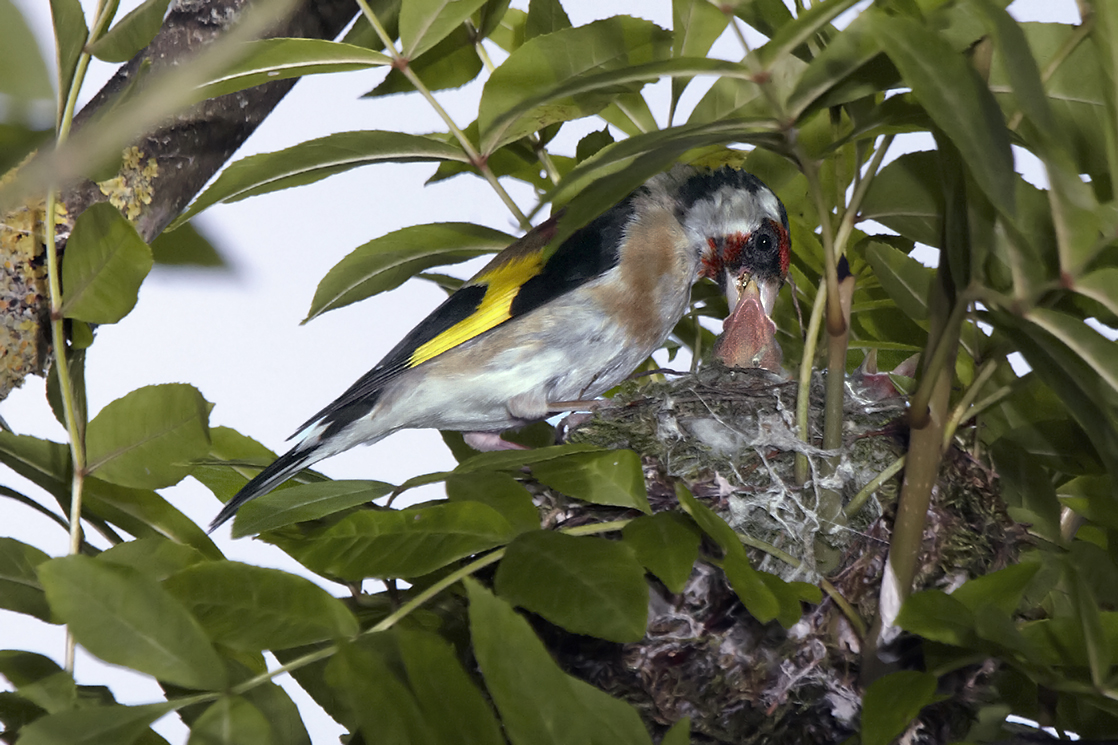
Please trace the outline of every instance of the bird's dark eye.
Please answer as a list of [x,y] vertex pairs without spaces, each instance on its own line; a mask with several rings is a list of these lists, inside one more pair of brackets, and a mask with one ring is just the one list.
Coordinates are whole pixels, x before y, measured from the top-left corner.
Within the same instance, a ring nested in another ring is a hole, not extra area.
[[759,233],[756,238],[756,251],[763,253],[768,253],[774,250],[775,246],[775,240],[771,234],[767,231]]

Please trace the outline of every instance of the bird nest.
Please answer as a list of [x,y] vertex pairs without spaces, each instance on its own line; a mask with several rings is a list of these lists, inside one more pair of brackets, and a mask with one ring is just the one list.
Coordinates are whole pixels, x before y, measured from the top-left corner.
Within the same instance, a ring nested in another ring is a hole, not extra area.
[[[726,520],[750,547],[754,566],[788,580],[831,583],[834,592],[788,630],[773,622],[762,624],[750,617],[716,566],[720,553],[714,543],[704,544],[706,560],[698,562],[683,593],[673,594],[653,579],[647,636],[639,643],[615,644],[570,634],[539,620],[538,625],[562,664],[574,674],[635,705],[649,724],[662,727],[689,715],[695,743],[800,743],[841,741],[855,732],[861,699],[859,620],[874,618],[900,476],[886,482],[849,518],[826,507],[836,494],[845,504],[904,452],[903,399],[873,400],[848,384],[843,447],[837,452],[822,451],[795,436],[796,385],[765,370],[729,370],[715,363],[695,375],[673,376],[669,381],[626,386],[600,411],[567,419],[565,440],[633,450],[642,456],[650,503],[655,511],[677,509],[675,485],[681,482]],[[916,588],[949,587],[1014,561],[1025,532],[1006,515],[992,472],[954,448],[946,455],[928,517]],[[992,670],[979,665],[958,674],[952,697],[927,709],[910,742],[943,742],[962,737]],[[537,501],[551,526],[567,526],[617,518],[617,509],[581,504],[536,484]],[[816,436],[822,423],[822,381],[818,376],[812,387],[811,426]],[[797,453],[807,457],[810,479],[799,485],[794,475]]]

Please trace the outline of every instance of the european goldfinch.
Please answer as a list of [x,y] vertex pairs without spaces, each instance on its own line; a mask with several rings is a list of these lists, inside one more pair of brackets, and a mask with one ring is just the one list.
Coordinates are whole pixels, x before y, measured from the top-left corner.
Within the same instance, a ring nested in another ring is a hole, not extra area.
[[211,524],[211,531],[232,517],[243,503],[268,492],[309,465],[359,444],[371,444],[403,428],[434,428],[467,432],[496,432],[531,422],[597,396],[622,381],[665,340],[688,307],[691,287],[701,277],[713,279],[727,295],[732,309],[740,302],[760,303],[769,315],[791,261],[787,213],[777,196],[753,175],[727,166],[713,171],[680,165],[655,177],[555,248],[548,247],[561,215],[545,222],[505,249],[408,334],[380,363],[298,430],[295,445],[252,479],[224,507]]

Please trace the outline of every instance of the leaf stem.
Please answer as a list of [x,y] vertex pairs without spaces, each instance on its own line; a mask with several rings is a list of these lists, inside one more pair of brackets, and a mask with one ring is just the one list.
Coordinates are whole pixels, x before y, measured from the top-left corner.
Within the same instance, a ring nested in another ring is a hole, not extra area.
[[393,64],[423,97],[443,121],[465,152],[471,163],[488,182],[522,228],[526,230],[531,228],[530,222],[487,165],[486,158],[482,156],[426,86],[410,67],[410,61],[401,55],[394,42],[369,6],[367,0],[357,0],[360,9],[384,45],[387,52],[393,59]]
[[[820,586],[833,600],[852,625],[859,638],[864,638],[867,629],[864,621],[855,610],[832,583],[825,579],[820,579]],[[803,562],[795,557],[772,545],[746,534],[735,532],[740,542],[744,545],[760,550],[797,569],[802,568]]]
[[951,442],[957,429],[965,419],[977,412],[971,412],[971,405],[983,387],[997,370],[999,360],[991,359],[985,361],[972,382],[953,410],[944,429],[944,437],[943,446],[945,450]]
[[500,548],[462,567],[429,586],[402,605],[394,612],[361,634],[366,635],[386,631],[408,615],[443,591],[464,578],[473,574],[483,568],[497,562],[504,557],[507,548]]
[[[537,133],[533,133],[527,138],[540,163],[548,175],[549,180],[555,185],[559,184],[561,177],[550,155],[541,141]],[[475,51],[481,61],[488,72],[492,73],[496,67],[485,49],[481,39],[475,39],[474,44]],[[466,21],[472,33],[477,33],[472,24]]]
[[[910,412],[912,427],[917,429],[923,427],[929,419],[929,403],[939,383],[939,377],[949,360],[953,363],[956,355],[960,328],[969,303],[961,297],[954,305],[922,376],[916,392],[911,399]],[[953,370],[948,372],[953,375]]]
[[906,457],[902,455],[863,487],[846,505],[845,512],[848,516],[852,516],[859,512],[871,496],[887,481],[897,474],[904,466]]
[[[43,238],[47,262],[50,311],[51,342],[62,401],[64,420],[70,442],[70,451],[72,464],[71,499],[69,519],[69,555],[80,553],[82,543],[81,514],[86,458],[84,436],[78,414],[73,387],[74,382],[70,373],[64,322],[59,256],[55,230],[58,210],[58,194],[56,184],[48,188],[45,201],[43,223]],[[66,141],[71,129],[77,101],[91,57],[87,46],[98,39],[110,24],[107,0],[99,0],[94,26],[81,53],[68,91],[59,90],[60,102],[56,124],[56,148]],[[65,645],[64,666],[67,673],[73,674],[76,641],[68,624]]]
[[[824,310],[827,302],[827,282],[822,279],[817,292],[805,337],[805,343],[801,362],[799,383],[797,397],[797,423],[801,441],[810,442],[809,412],[810,408],[810,390],[815,352]],[[795,479],[797,484],[802,485],[807,482],[809,467],[807,456],[802,453],[797,453],[795,461]]]
[[835,244],[839,252],[845,252],[846,244],[852,233],[860,206],[877,173],[880,169],[882,161],[893,141],[894,135],[890,134],[883,137],[881,143],[876,151],[864,175],[860,175],[849,205],[846,210],[839,226],[835,239]]
[[820,224],[825,270],[824,276],[827,288],[827,328],[829,333],[836,335],[843,332],[842,310],[838,291],[837,262],[835,236],[831,220],[831,211],[827,205],[820,181],[816,162],[808,157],[802,146],[797,142],[795,146],[795,153],[808,184],[810,194],[815,206]]
[[[1083,21],[1078,25],[1052,57],[1041,74],[1041,83],[1048,83],[1051,78],[1071,54],[1092,32],[1095,22],[1094,16],[1088,14],[1083,17]],[[1024,116],[1023,110],[1018,109],[1007,120],[1007,128],[1014,132],[1018,128]]]

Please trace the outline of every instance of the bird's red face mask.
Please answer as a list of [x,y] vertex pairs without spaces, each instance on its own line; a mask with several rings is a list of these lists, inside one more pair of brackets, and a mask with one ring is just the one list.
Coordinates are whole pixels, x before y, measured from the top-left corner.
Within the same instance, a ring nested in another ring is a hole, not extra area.
[[716,356],[729,366],[738,368],[761,367],[779,372],[782,354],[775,338],[776,328],[771,316],[777,295],[787,275],[790,262],[790,240],[787,228],[777,220],[765,219],[759,227],[750,233],[738,233],[709,240],[710,252],[704,256],[703,274],[718,283],[727,297],[730,311],[715,349]]

